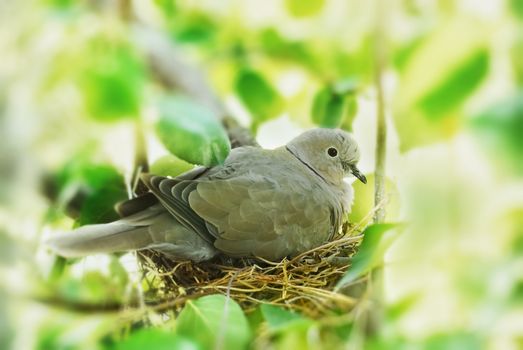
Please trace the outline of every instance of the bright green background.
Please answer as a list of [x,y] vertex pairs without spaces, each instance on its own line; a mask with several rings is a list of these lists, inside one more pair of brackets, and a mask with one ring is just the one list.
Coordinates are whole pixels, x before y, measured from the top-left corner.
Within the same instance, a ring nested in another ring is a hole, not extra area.
[[[97,1],[29,0],[5,2],[0,5],[0,306],[0,348],[39,349],[127,349],[156,348],[205,349],[219,343],[224,348],[261,348],[269,344],[278,349],[313,348],[517,349],[523,347],[523,29],[523,1],[396,0],[392,1],[323,0],[216,1]],[[234,118],[258,135],[261,145],[283,144],[289,137],[314,126],[341,127],[354,133],[363,151],[360,166],[370,181],[366,186],[354,182],[355,197],[350,222],[368,224],[373,201],[376,113],[376,62],[383,51],[383,84],[388,132],[386,226],[370,226],[351,269],[339,285],[341,292],[356,293],[341,287],[368,277],[368,272],[383,264],[383,291],[378,307],[364,294],[355,310],[343,315],[337,310],[315,321],[272,305],[263,305],[253,314],[246,315],[235,302],[217,294],[189,302],[177,318],[172,312],[163,318],[152,311],[124,313],[70,312],[33,301],[35,296],[52,295],[67,302],[124,303],[140,291],[139,273],[129,256],[96,257],[70,261],[54,258],[40,244],[41,238],[83,224],[107,222],[116,219],[113,204],[128,197],[137,129],[146,141],[152,172],[173,177],[197,164],[214,165],[224,161],[231,147],[217,110],[180,90],[167,87],[147,55],[136,25],[157,29],[160,36],[177,47],[183,60],[200,71]],[[366,310],[382,311],[382,322],[376,333],[364,329]],[[378,23],[383,27],[383,42],[376,39]],[[389,223],[403,222],[401,233]]]

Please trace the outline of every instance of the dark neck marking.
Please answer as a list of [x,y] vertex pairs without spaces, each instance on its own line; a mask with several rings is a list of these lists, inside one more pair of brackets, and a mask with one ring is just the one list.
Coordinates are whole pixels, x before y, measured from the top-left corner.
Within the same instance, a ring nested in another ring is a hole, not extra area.
[[307,163],[304,161],[295,153],[287,146],[285,146],[286,150],[290,153],[303,164],[315,174],[327,183],[328,183],[325,178],[321,175],[312,167]]

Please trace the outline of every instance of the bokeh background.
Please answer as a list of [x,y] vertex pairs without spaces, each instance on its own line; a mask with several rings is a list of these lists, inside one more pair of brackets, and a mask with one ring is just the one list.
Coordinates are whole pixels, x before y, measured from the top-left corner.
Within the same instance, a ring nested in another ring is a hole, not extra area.
[[406,228],[385,253],[383,296],[380,305],[384,318],[377,332],[362,332],[358,311],[344,316],[343,327],[336,327],[338,318],[302,319],[279,326],[271,323],[260,331],[255,321],[246,326],[241,309],[230,319],[227,334],[242,340],[234,346],[257,348],[297,348],[522,349],[523,343],[523,0],[371,0],[268,0],[140,1],[68,0],[0,1],[0,8],[0,348],[26,349],[161,348],[200,348],[210,340],[182,325],[146,309],[140,311],[98,312],[81,303],[124,304],[140,283],[140,272],[133,255],[91,257],[67,263],[49,253],[40,242],[47,237],[79,225],[116,219],[113,204],[129,196],[134,167],[147,157],[154,173],[175,175],[192,166],[185,161],[209,164],[220,160],[229,150],[219,118],[230,117],[254,133],[261,146],[272,148],[281,145],[304,130],[315,126],[340,127],[353,132],[362,147],[361,168],[371,181],[369,186],[354,183],[356,197],[350,221],[366,220],[374,205],[372,182],[375,160],[377,111],[384,110],[388,128],[386,166],[387,183],[386,222],[407,222]]

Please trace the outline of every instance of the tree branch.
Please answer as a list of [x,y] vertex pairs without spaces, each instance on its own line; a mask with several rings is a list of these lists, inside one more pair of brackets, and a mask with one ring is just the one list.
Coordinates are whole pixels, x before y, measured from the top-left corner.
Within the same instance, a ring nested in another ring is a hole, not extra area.
[[120,312],[124,310],[131,312],[142,312],[148,310],[152,310],[156,312],[162,312],[170,309],[174,306],[182,306],[189,300],[197,299],[200,297],[211,294],[211,292],[204,292],[184,296],[180,296],[170,299],[161,300],[152,302],[147,302],[144,308],[139,301],[135,300],[129,302],[123,303],[115,301],[109,301],[102,303],[95,303],[87,301],[75,300],[68,300],[55,296],[50,297],[36,296],[29,299],[53,307],[79,313],[107,313]]
[[168,89],[180,91],[194,99],[211,110],[222,123],[227,131],[233,148],[245,145],[258,145],[250,132],[245,128],[241,127],[235,119],[231,117],[229,112],[216,94],[214,93],[201,71],[183,61],[181,52],[166,35],[141,23],[137,23],[133,26],[133,30],[136,42],[148,56],[150,65],[158,80],[161,83]]

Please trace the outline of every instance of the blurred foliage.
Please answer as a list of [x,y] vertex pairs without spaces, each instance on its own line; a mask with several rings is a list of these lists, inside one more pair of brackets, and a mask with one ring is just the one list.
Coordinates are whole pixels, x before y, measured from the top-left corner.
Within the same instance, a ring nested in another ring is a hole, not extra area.
[[314,98],[311,113],[313,122],[321,127],[331,128],[342,127],[346,130],[352,131],[352,122],[356,115],[357,111],[356,89],[358,84],[352,79],[346,79],[337,82],[324,88],[317,92]]
[[0,291],[0,346],[4,349],[8,349],[14,337],[13,331],[10,318],[10,314],[7,308],[7,295],[2,291]]
[[143,62],[133,55],[130,49],[113,43],[100,40],[94,40],[89,45],[89,52],[92,56],[83,69],[80,79],[80,85],[89,115],[95,119],[103,121],[110,121],[125,118],[139,117],[141,97],[145,81],[145,76]]
[[307,334],[317,332],[320,326],[319,322],[313,320],[305,317],[298,313],[287,310],[281,307],[267,304],[262,304],[256,311],[259,315],[260,321],[253,329],[262,334],[259,346],[263,347],[264,341],[270,341],[278,348],[301,348],[305,349],[314,348],[321,344],[317,340],[312,342],[307,338]]
[[523,92],[519,92],[513,96],[504,100],[489,108],[471,121],[473,131],[477,134],[478,140],[489,154],[493,157],[493,161],[500,164],[500,166],[508,167],[509,171],[519,175],[523,175]]
[[523,19],[523,1],[519,0],[509,0],[509,5],[514,15],[520,18],[521,19]]
[[316,59],[315,54],[312,50],[305,42],[296,40],[291,40],[283,36],[274,28],[267,28],[260,31],[258,38],[260,45],[264,52],[266,54],[275,58],[278,58],[290,61],[310,69],[320,69],[319,64]]
[[[82,318],[75,317],[74,314],[58,311],[51,317],[44,317],[40,326],[37,330],[37,341],[30,347],[38,350],[57,349],[92,349],[101,348],[98,344],[98,340],[109,331],[118,323],[115,317],[109,317],[103,318],[94,316]],[[78,342],[77,336],[83,337],[82,342]]]
[[168,150],[181,159],[193,164],[199,164],[207,166],[211,166],[223,163],[230,150],[230,143],[227,135],[217,118],[210,110],[185,97],[178,96],[174,97],[167,97],[159,102],[159,111],[161,115],[160,119],[157,125],[157,133],[161,140]]
[[[361,224],[365,226],[373,220],[370,214],[374,207],[374,189],[375,179],[374,174],[366,174],[367,184],[364,184],[359,181],[355,181],[352,185],[354,192],[354,199],[353,208],[348,216],[349,221],[357,224]],[[383,204],[386,209],[386,222],[394,222],[398,220],[400,211],[400,195],[396,185],[392,180],[387,178],[385,181],[385,187],[388,195],[387,202]]]
[[144,329],[134,333],[128,338],[121,342],[107,348],[107,349],[122,350],[139,350],[147,348],[158,350],[178,349],[181,350],[196,350],[200,349],[197,345],[190,340],[165,330],[155,329]]
[[58,208],[65,209],[70,216],[76,219],[78,225],[109,222],[119,218],[113,206],[118,202],[128,198],[127,192],[122,174],[110,164],[94,164],[86,152],[82,152],[63,165],[60,171],[50,177],[45,185],[48,195]]
[[256,126],[263,122],[276,117],[283,111],[283,102],[277,91],[258,73],[252,69],[243,68],[238,73],[235,88],[238,95],[243,104],[246,106],[251,113],[253,120],[253,125]]
[[[400,138],[402,150],[407,150],[413,147],[452,137],[460,130],[459,126],[463,117],[459,111],[466,99],[477,87],[482,82],[488,71],[489,57],[489,52],[484,48],[485,40],[481,29],[473,31],[467,29],[476,24],[471,20],[460,20],[447,23],[430,35],[421,43],[414,41],[409,51],[408,58],[404,59],[397,102],[394,116]],[[439,62],[431,70],[426,69],[432,62]]]
[[[488,0],[479,2],[446,0],[379,2],[384,14],[384,74],[385,108],[389,125],[386,224],[371,225],[374,202],[374,162],[377,46],[377,1],[305,0],[266,1],[263,5],[240,1],[94,1],[40,0],[5,2],[0,13],[0,50],[4,53],[0,73],[0,177],[0,198],[8,205],[0,208],[0,347],[48,349],[237,348],[315,349],[319,348],[416,349],[516,349],[521,346],[523,298],[522,252],[523,96],[523,0]],[[275,139],[313,126],[338,127],[355,133],[362,150],[361,165],[370,183],[353,182],[355,197],[348,221],[365,229],[361,245],[338,289],[361,297],[349,313],[333,308],[332,313],[315,321],[278,305],[262,305],[246,314],[235,301],[218,294],[189,301],[179,313],[124,308],[152,286],[139,282],[133,256],[73,260],[55,259],[39,249],[34,260],[22,258],[20,246],[34,247],[42,233],[117,219],[114,204],[128,198],[130,168],[140,165],[134,156],[142,152],[150,157],[152,173],[174,177],[198,165],[211,166],[223,162],[232,148],[217,111],[164,80],[158,62],[137,39],[136,29],[142,25],[155,29],[209,79],[230,113],[263,139]],[[375,267],[384,271],[381,329],[369,332],[368,311],[376,306],[366,293],[366,277]],[[41,294],[62,307],[123,307],[118,319],[110,313],[66,313],[17,299],[17,295]],[[405,233],[390,222],[407,221]],[[145,139],[141,147],[135,134]],[[42,187],[46,200],[35,188]]]
[[[361,277],[374,268],[383,265],[383,257],[385,252],[395,239],[395,238],[399,233],[400,228],[398,224],[374,224],[367,227],[362,234],[364,237],[357,253],[353,258],[351,267],[338,283],[336,288],[339,289]],[[393,232],[387,232],[391,230]]]
[[261,313],[269,328],[273,332],[283,331],[289,327],[293,327],[298,324],[310,325],[313,322],[296,313],[283,309],[279,307],[267,304],[262,304],[260,307]]
[[229,349],[241,349],[246,347],[251,337],[251,332],[246,318],[239,305],[233,300],[220,295],[211,295],[202,297],[195,301],[189,301],[184,308],[178,317],[176,329],[179,334],[195,340],[204,349],[213,347]]
[[165,155],[156,160],[151,164],[150,168],[150,172],[157,175],[164,176],[168,176],[175,177],[193,168],[193,165],[182,160],[178,158],[173,155]]
[[519,85],[523,85],[523,61],[521,58],[523,55],[523,36],[520,36],[520,37],[516,42],[513,47],[511,51],[511,54],[512,64],[514,68],[516,78]]
[[286,8],[292,16],[299,18],[312,16],[316,14],[321,11],[325,4],[325,0],[286,0],[285,2]]

